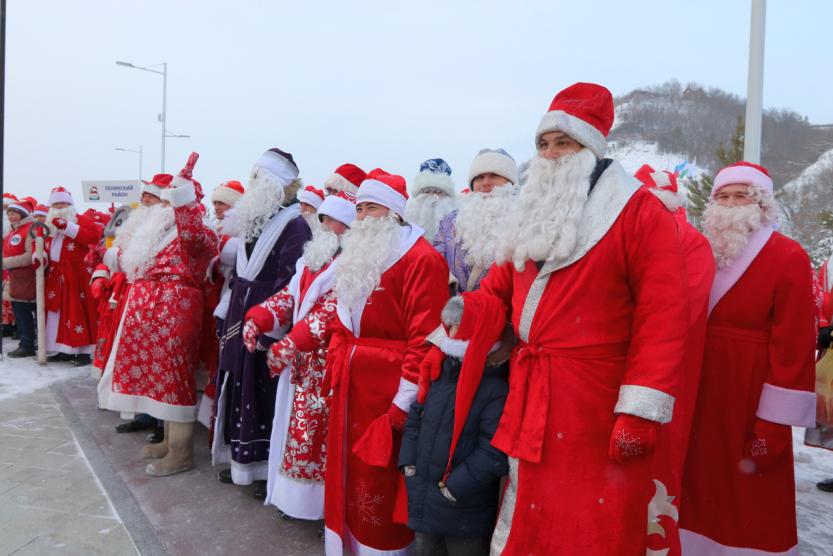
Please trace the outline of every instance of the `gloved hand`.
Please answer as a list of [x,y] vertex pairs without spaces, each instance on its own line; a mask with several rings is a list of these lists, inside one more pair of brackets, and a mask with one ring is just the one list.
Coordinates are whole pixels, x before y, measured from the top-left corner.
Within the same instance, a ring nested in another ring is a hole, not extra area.
[[744,443],[743,451],[744,459],[741,463],[741,469],[750,473],[769,470],[791,445],[791,427],[760,419],[756,419],[753,425],[752,438],[747,439]]
[[243,330],[243,339],[244,345],[249,352],[253,353],[257,346],[258,340],[262,332],[259,326],[251,318],[245,322]]
[[42,266],[46,267],[46,262],[47,262],[45,257],[40,258],[36,255],[38,254],[33,254],[32,259],[33,264],[33,268],[36,270]]
[[53,226],[57,229],[61,231],[65,230],[67,226],[67,220],[63,218],[53,218],[52,221]]
[[388,411],[388,415],[391,425],[394,430],[401,431],[404,429],[407,420],[408,414],[396,405],[392,403]]
[[632,415],[623,413],[618,415],[610,438],[608,458],[621,464],[648,457],[654,451],[660,423]]
[[[270,377],[274,378],[278,376],[293,362],[297,349],[293,340],[286,335],[283,339],[271,345],[267,355],[267,365],[270,371]],[[293,379],[291,383],[296,383]]]
[[818,341],[818,345],[819,349],[826,349],[830,347],[831,343],[831,331],[833,330],[833,326],[826,327],[821,327],[819,330]]
[[103,293],[106,286],[106,280],[103,278],[97,278],[93,280],[90,288],[92,297],[97,300],[99,300]]

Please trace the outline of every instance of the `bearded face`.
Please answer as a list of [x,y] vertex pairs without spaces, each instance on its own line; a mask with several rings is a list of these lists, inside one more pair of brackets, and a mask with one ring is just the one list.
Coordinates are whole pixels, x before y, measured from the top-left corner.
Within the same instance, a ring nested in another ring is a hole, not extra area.
[[62,208],[50,207],[46,220],[46,224],[49,230],[51,236],[59,232],[52,223],[55,218],[62,218],[69,222],[77,222],[77,212],[74,206],[72,205]]
[[711,201],[704,212],[703,219],[704,234],[710,242],[718,268],[726,268],[736,261],[747,245],[751,234],[761,228],[765,221],[761,207],[756,203],[739,206],[724,206]]
[[320,225],[313,232],[313,238],[305,244],[303,255],[304,263],[311,271],[316,272],[332,261],[341,246],[340,237],[325,225]]
[[276,179],[262,169],[255,167],[252,172],[249,182],[244,193],[231,210],[225,213],[223,221],[223,233],[236,237],[240,237],[247,243],[259,237],[264,227],[274,215],[278,213],[287,199],[286,194],[287,186]]
[[545,262],[565,260],[572,254],[577,242],[578,227],[585,202],[589,193],[590,179],[597,163],[595,155],[585,148],[576,153],[565,155],[553,160],[536,155],[531,162],[528,172],[528,179],[517,200],[512,206],[501,229],[497,250],[497,259],[500,263],[511,261],[520,273],[528,260]]
[[470,266],[479,266],[487,269],[495,260],[495,251],[500,228],[508,208],[513,201],[518,192],[517,186],[508,183],[505,185],[497,186],[488,193],[473,192],[461,197],[458,204],[459,208],[455,222],[455,238],[461,245],[465,253],[465,261]]
[[120,248],[121,252],[120,265],[131,282],[143,276],[146,270],[150,267],[163,239],[175,225],[174,208],[161,204],[150,206],[141,206],[131,211],[127,219],[117,232],[114,245]]
[[431,243],[434,239],[439,227],[440,220],[454,209],[455,205],[455,200],[443,193],[429,192],[424,191],[408,200],[405,211],[405,221],[416,224],[425,230],[425,238]]
[[335,269],[334,289],[339,299],[351,307],[363,303],[379,285],[382,274],[397,251],[400,244],[402,227],[395,216],[390,215],[382,217],[368,217],[354,222],[351,229],[342,236],[342,252],[338,259]]

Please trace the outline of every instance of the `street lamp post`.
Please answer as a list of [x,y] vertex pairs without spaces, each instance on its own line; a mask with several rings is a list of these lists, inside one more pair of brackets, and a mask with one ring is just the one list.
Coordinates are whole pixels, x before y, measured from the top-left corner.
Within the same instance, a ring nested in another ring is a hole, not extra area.
[[762,110],[765,30],[766,0],[751,0],[751,7],[748,80],[744,142],[744,160],[755,163],[760,163],[762,124]]
[[[165,173],[166,138],[188,138],[188,135],[176,134],[169,134],[166,127],[166,100],[167,78],[167,63],[165,62],[149,66],[137,66],[131,63],[122,61],[116,61],[117,65],[150,72],[162,75],[163,83],[162,111],[158,118],[162,125],[161,144],[161,169],[160,173]],[[150,69],[161,65],[163,70]]]
[[143,155],[143,148],[141,144],[139,147],[135,149],[120,148],[118,147],[114,149],[118,151],[127,152],[138,153],[139,157],[139,171],[138,178],[140,182],[142,179],[142,169],[143,163],[142,165]]

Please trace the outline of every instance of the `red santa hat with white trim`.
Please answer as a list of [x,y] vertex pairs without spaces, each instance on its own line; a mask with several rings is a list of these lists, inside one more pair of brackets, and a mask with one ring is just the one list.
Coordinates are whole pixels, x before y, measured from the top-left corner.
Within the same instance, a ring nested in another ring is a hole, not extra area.
[[767,169],[760,165],[744,161],[740,161],[722,168],[715,176],[710,198],[714,199],[718,191],[727,185],[742,184],[758,187],[771,194],[774,192],[773,183]]
[[173,176],[170,174],[155,174],[149,182],[143,181],[143,184],[141,192],[142,194],[147,193],[161,199],[162,197],[162,191],[170,187]]
[[3,204],[4,206],[19,201],[18,197],[11,193],[7,192],[3,194]]
[[403,218],[408,196],[406,182],[402,176],[391,174],[381,169],[377,168],[368,173],[366,178],[360,186],[356,195],[356,204],[367,202],[375,203],[386,207],[399,216]]
[[304,189],[298,192],[297,197],[300,202],[313,206],[318,211],[325,199],[324,191],[316,188],[311,185],[307,185]]
[[200,183],[192,177],[194,167],[199,157],[198,152],[192,152],[188,157],[186,163],[177,175],[173,177],[170,183],[170,187],[162,191],[162,200],[168,201],[175,207],[181,207],[189,204],[193,202],[200,203],[204,197]]
[[355,165],[350,163],[346,163],[338,167],[333,174],[328,177],[323,183],[323,187],[337,192],[341,191],[345,192],[348,196],[355,196],[362,182],[366,179],[367,175],[362,169]]
[[34,208],[32,204],[29,200],[25,199],[21,199],[8,205],[5,210],[14,210],[26,217],[30,216]]
[[537,130],[535,140],[536,146],[542,134],[554,131],[561,131],[591,151],[599,160],[605,156],[607,137],[614,121],[614,111],[613,96],[607,88],[597,84],[578,82],[558,93],[554,98],[547,113],[543,116]]
[[344,192],[338,192],[337,194],[326,196],[326,197],[317,211],[320,220],[324,216],[328,216],[341,222],[350,228],[356,217],[355,201]]
[[243,185],[238,180],[230,180],[222,183],[214,189],[211,198],[212,202],[221,202],[233,207],[240,198],[241,198],[245,191]]
[[54,205],[56,203],[65,203],[74,204],[74,202],[71,194],[66,188],[58,186],[52,189],[50,195],[48,202],[50,206]]
[[667,171],[655,171],[649,164],[645,164],[638,169],[634,176],[657,197],[671,212],[684,211],[682,198],[678,190],[677,174]]
[[38,204],[35,208],[33,212],[33,216],[48,216],[49,207],[45,205],[41,204]]

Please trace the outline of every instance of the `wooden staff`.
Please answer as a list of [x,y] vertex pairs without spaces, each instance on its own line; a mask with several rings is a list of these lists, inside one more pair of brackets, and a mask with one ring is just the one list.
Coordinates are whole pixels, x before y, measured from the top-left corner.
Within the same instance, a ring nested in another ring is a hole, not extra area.
[[35,240],[35,254],[37,259],[40,263],[36,270],[36,305],[37,327],[37,362],[41,365],[46,365],[47,361],[46,356],[45,308],[45,281],[44,232],[48,235],[49,230],[43,223],[35,222],[30,229],[30,235],[34,232]]

